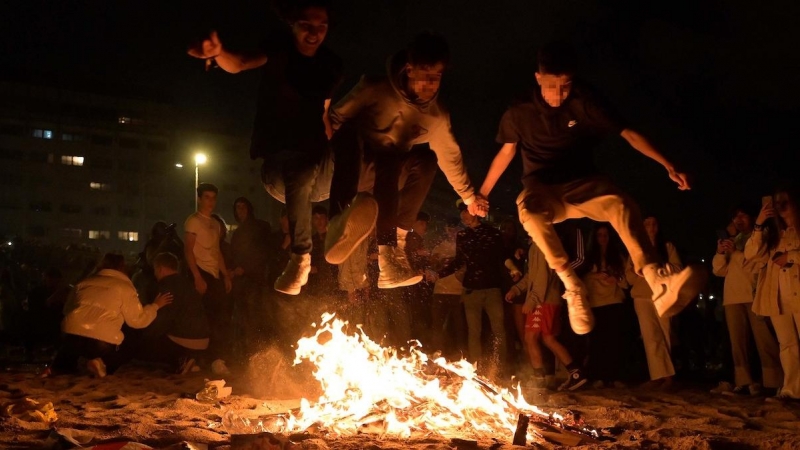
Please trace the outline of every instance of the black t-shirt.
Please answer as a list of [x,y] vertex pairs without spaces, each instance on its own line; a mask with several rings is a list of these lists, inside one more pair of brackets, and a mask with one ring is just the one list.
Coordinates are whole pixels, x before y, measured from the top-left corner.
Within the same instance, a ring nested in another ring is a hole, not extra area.
[[322,120],[325,100],[331,98],[332,94],[342,77],[342,63],[340,58],[325,46],[321,46],[312,58],[297,52],[292,35],[287,32],[273,34],[262,46],[262,51],[267,55],[267,63],[262,66],[262,77],[259,89],[257,108],[251,145],[251,158],[255,159],[284,150],[289,150],[306,152],[323,150],[327,144],[324,124]]
[[587,87],[574,82],[569,96],[559,108],[550,107],[542,97],[540,90],[536,89],[533,95],[509,108],[502,117],[496,139],[501,144],[516,143],[523,160],[523,178],[531,176],[546,184],[559,184],[582,178],[596,173],[592,150],[606,136],[621,133],[624,127],[612,112],[600,102]]

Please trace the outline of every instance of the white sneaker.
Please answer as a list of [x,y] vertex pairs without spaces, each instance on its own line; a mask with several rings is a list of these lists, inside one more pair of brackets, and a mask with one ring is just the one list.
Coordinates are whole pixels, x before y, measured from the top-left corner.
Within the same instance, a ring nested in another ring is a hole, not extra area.
[[382,289],[388,289],[409,286],[419,283],[422,280],[423,276],[414,272],[410,267],[404,251],[388,245],[380,245],[378,261],[380,272],[378,282],[378,287]]
[[587,299],[587,291],[582,284],[575,288],[565,291],[563,297],[567,302],[568,316],[571,327],[576,334],[581,335],[589,333],[594,328],[594,317]]
[[375,225],[378,214],[378,203],[370,194],[360,193],[355,196],[352,204],[339,214],[331,219],[328,225],[325,242],[325,260],[331,264],[342,264],[358,246],[361,242],[369,236]]
[[731,383],[726,381],[723,381],[718,384],[718,386],[710,390],[711,395],[712,394],[724,394],[724,393],[733,391],[733,390],[735,386]]
[[311,267],[310,265],[311,259],[310,254],[306,254],[300,255],[292,253],[289,262],[281,275],[276,280],[273,287],[276,291],[291,295],[297,295],[301,292],[301,287],[307,283]]
[[679,272],[675,272],[671,265],[662,266],[654,264],[643,267],[643,274],[653,293],[652,299],[655,305],[659,317],[670,317],[676,315],[696,297],[705,284],[706,278],[705,270],[694,266],[688,266]]
[[211,370],[213,374],[218,375],[228,375],[232,372],[227,368],[225,361],[221,359],[217,359],[211,363]]
[[99,378],[104,378],[107,374],[107,370],[105,364],[101,358],[96,358],[87,362],[87,369],[91,372],[94,377]]

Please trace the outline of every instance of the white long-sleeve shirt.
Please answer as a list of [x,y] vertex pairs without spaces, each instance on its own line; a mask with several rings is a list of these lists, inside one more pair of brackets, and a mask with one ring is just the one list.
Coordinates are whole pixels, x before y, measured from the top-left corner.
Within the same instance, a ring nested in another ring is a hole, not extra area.
[[712,268],[714,275],[725,278],[723,296],[723,305],[728,305],[749,303],[753,302],[757,278],[757,274],[753,272],[753,264],[746,264],[744,251],[740,250],[734,250],[731,254],[727,255],[717,253],[712,260]]

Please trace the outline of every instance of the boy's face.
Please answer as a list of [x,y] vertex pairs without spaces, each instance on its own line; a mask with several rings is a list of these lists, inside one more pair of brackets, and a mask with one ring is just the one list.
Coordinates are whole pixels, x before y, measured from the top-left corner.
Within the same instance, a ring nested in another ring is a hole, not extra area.
[[247,205],[243,202],[238,202],[235,206],[236,219],[241,222],[244,222],[248,217],[249,211]]
[[325,214],[316,214],[316,213],[312,215],[312,223],[314,227],[317,231],[321,233],[327,231],[328,221],[328,216]]
[[292,30],[294,37],[296,46],[299,52],[307,56],[313,56],[316,52],[324,40],[328,30],[328,14],[326,9],[318,7],[309,7],[302,11],[298,20],[292,24]]
[[215,208],[217,200],[217,194],[212,191],[204,191],[198,199],[198,209],[202,211],[208,212],[212,212]]
[[745,212],[739,211],[734,217],[732,221],[735,227],[738,232],[743,233],[749,232],[752,227],[752,217]]
[[440,88],[442,78],[445,64],[437,63],[432,66],[424,66],[409,64],[406,67],[406,72],[408,79],[408,91],[419,100],[424,102],[432,100]]
[[421,220],[416,220],[413,226],[414,233],[415,232],[421,236],[425,235],[427,231],[428,222]]
[[571,90],[572,82],[572,77],[569,75],[556,75],[536,72],[535,76],[537,81],[540,86],[542,96],[548,105],[555,107],[559,107],[567,98]]

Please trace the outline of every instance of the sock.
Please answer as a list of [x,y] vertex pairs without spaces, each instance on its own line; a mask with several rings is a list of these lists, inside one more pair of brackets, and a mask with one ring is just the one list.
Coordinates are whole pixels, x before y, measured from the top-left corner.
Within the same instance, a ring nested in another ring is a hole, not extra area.
[[408,230],[400,229],[402,228],[397,227],[397,247],[401,249],[404,249],[406,241],[406,237],[408,233]]

